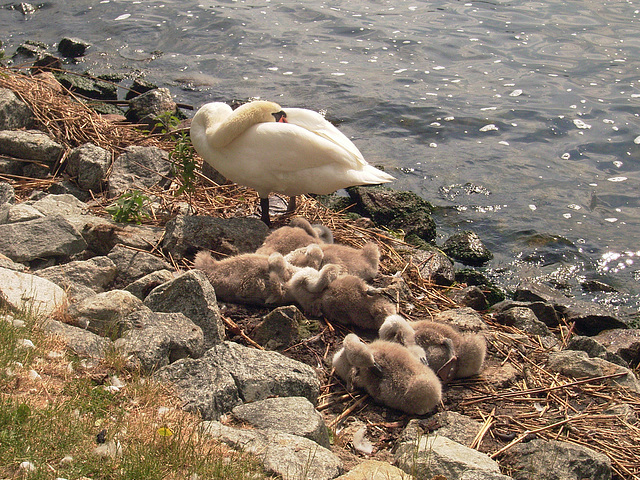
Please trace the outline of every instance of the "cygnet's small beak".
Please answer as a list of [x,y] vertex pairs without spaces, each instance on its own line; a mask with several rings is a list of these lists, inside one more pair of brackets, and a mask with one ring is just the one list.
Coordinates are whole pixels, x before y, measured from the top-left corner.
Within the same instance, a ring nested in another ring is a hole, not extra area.
[[276,122],[281,123],[288,123],[286,119],[286,114],[284,111],[280,111],[272,114],[275,118]]
[[376,376],[380,377],[383,375],[383,371],[380,365],[376,362],[375,361],[371,367],[371,368],[373,372]]

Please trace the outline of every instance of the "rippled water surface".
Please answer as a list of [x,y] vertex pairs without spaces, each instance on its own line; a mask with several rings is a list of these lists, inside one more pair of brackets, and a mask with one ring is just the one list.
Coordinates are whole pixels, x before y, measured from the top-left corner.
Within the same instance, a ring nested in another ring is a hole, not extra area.
[[[284,106],[300,106],[325,111],[356,144],[371,163],[385,165],[398,179],[394,188],[412,190],[438,207],[439,241],[459,229],[475,230],[497,256],[487,271],[509,288],[528,275],[566,285],[572,294],[637,312],[640,289],[640,39],[639,32],[640,1],[428,1],[379,0],[297,1],[260,0],[208,2],[100,1],[46,2],[27,16],[6,3],[0,11],[0,35],[9,54],[26,38],[54,44],[64,36],[77,36],[93,44],[89,55],[72,68],[79,71],[145,73],[148,79],[168,87],[180,102],[199,106],[207,101],[254,97],[276,100]],[[617,287],[618,293],[583,293],[578,284],[583,279],[596,279]]]

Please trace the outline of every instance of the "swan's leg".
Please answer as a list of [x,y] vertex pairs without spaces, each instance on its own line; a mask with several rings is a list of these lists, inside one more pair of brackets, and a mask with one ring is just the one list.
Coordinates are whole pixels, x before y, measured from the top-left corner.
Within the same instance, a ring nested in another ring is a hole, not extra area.
[[288,206],[286,212],[289,213],[294,212],[296,208],[296,196],[290,196],[289,199]]
[[266,198],[260,198],[261,216],[261,220],[269,227],[271,227],[271,224],[269,214],[269,199],[268,197]]

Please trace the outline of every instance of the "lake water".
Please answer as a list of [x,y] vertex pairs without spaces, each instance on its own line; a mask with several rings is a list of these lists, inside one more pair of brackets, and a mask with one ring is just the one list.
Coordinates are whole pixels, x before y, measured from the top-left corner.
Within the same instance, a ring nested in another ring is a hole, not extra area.
[[[383,166],[398,178],[393,188],[414,191],[438,207],[439,243],[456,230],[474,229],[496,255],[486,272],[510,289],[523,277],[536,277],[565,287],[569,293],[628,312],[638,312],[640,291],[640,1],[619,0],[527,1],[308,0],[184,1],[79,1],[49,1],[26,15],[6,4],[0,10],[0,35],[8,54],[27,38],[53,44],[65,36],[77,36],[93,44],[89,54],[72,68],[76,71],[142,73],[151,81],[169,88],[179,102],[198,106],[209,101],[258,97],[326,112],[357,145],[370,163]],[[579,284],[586,279],[600,280],[617,288],[615,293],[584,293]]]

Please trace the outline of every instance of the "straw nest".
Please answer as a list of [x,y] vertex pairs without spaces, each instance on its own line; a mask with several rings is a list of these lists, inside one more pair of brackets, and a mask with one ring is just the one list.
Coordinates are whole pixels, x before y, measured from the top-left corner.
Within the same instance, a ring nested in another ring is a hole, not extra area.
[[[640,428],[634,419],[640,410],[640,395],[608,381],[612,376],[584,379],[573,379],[548,371],[545,367],[549,352],[541,340],[511,328],[492,323],[490,317],[485,317],[491,332],[488,336],[490,359],[493,365],[510,364],[515,367],[517,381],[497,389],[481,377],[451,383],[447,387],[443,406],[481,421],[483,426],[471,446],[503,462],[505,473],[509,474],[509,452],[513,446],[534,436],[565,441],[590,447],[609,456],[616,476],[626,479],[640,479]],[[48,76],[32,76],[2,68],[0,72],[0,87],[11,89],[31,107],[42,130],[65,146],[66,152],[83,143],[92,142],[115,153],[131,145],[154,145],[171,152],[174,146],[169,138],[159,135],[150,135],[134,125],[115,122],[90,110],[85,101],[65,90]],[[360,247],[367,241],[377,241],[383,254],[381,269],[386,274],[401,272],[414,296],[412,316],[424,317],[456,306],[446,295],[446,289],[434,286],[420,276],[418,267],[407,262],[399,252],[403,243],[385,230],[357,226],[341,214],[329,210],[312,198],[302,197],[296,213],[315,223],[321,223],[331,228],[338,242]],[[199,174],[197,191],[188,197],[173,195],[180,186],[175,179],[169,190],[153,189],[144,192],[157,198],[163,207],[147,221],[160,226],[187,201],[195,214],[223,217],[254,215],[258,197],[255,192],[236,185],[216,185]],[[325,368],[325,384],[318,408],[327,416],[331,428],[338,429],[349,415],[365,421],[379,448],[384,448],[406,423],[407,417],[400,414],[376,416],[376,407],[364,394],[347,392],[337,379]],[[308,357],[316,365],[325,365],[345,331],[344,327],[327,325],[320,333],[289,349],[289,354]],[[0,176],[13,185],[19,198],[35,189],[43,189],[58,180],[63,169],[59,167],[52,178],[41,180]],[[230,332],[257,346],[245,333],[240,322],[226,318]],[[107,215],[104,209],[109,203],[104,196],[96,196],[91,204],[94,213]],[[555,333],[571,332],[571,325],[565,325]],[[287,219],[280,219],[275,225],[284,224]],[[626,404],[626,411],[614,407]]]

